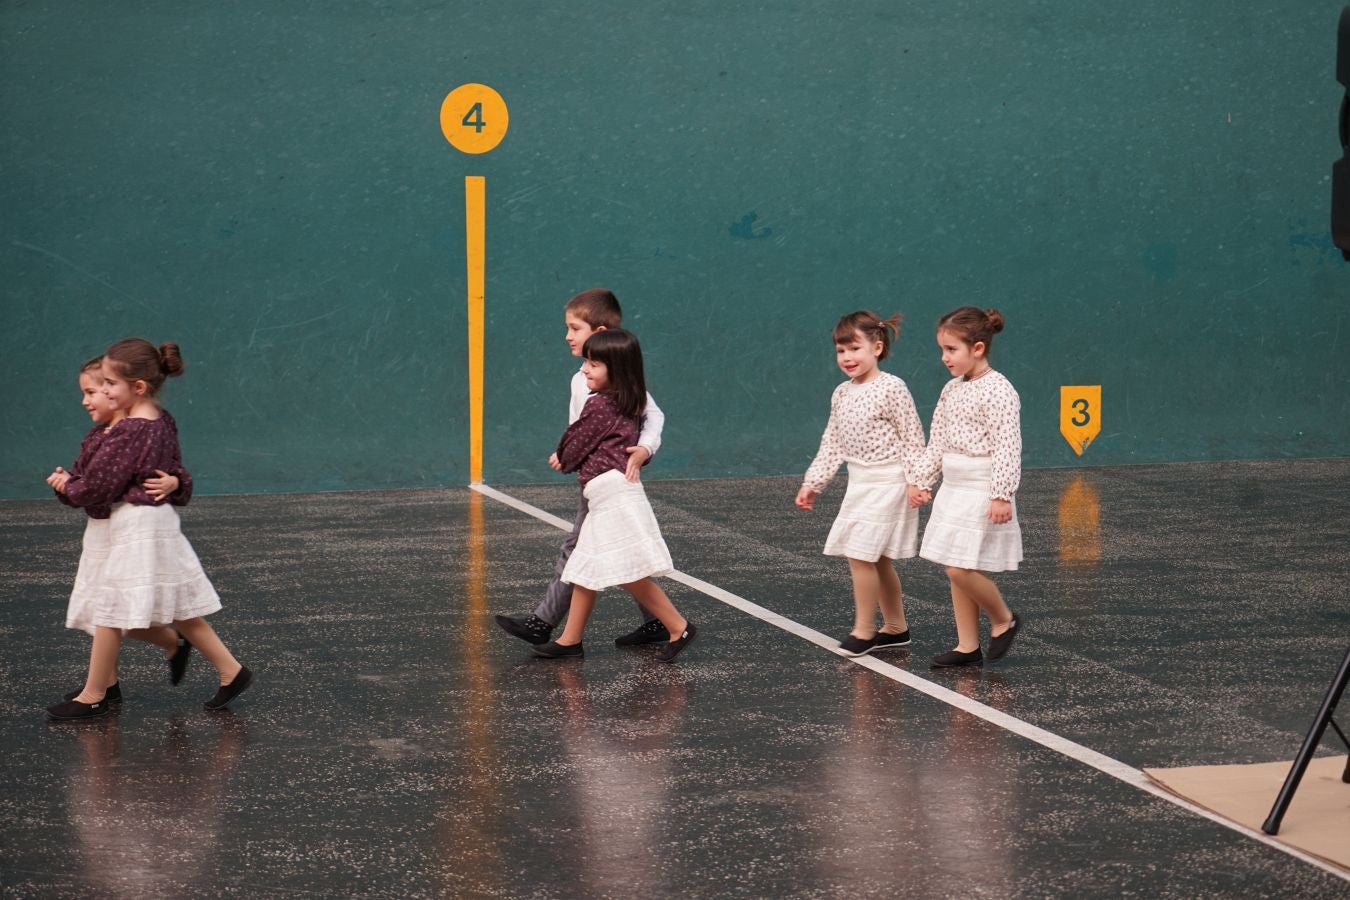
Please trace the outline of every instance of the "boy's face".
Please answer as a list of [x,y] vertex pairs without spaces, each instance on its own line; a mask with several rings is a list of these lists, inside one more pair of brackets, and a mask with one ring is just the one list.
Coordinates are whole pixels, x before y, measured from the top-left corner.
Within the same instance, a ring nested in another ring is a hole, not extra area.
[[574,357],[582,357],[582,349],[586,341],[595,331],[604,330],[604,326],[593,328],[585,321],[569,312],[565,314],[566,333],[565,338]]
[[82,397],[82,405],[96,424],[104,424],[111,420],[113,414],[113,410],[107,397],[102,390],[102,378],[99,370],[90,370],[79,374],[79,385]]

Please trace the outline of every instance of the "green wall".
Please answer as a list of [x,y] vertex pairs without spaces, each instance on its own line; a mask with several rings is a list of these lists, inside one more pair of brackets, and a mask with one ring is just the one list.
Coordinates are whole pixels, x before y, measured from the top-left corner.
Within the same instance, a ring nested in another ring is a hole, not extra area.
[[[487,177],[487,481],[551,480],[545,461],[564,425],[571,360],[562,339],[562,304],[575,291],[602,283],[616,290],[647,351],[650,385],[669,418],[654,477],[799,472],[814,453],[837,374],[829,334],[835,317],[858,306],[905,313],[909,326],[888,368],[909,382],[926,422],[945,376],[931,335],[934,319],[957,304],[999,306],[1010,326],[995,344],[996,361],[1021,391],[1028,466],[1344,455],[1350,442],[1345,342],[1350,340],[1350,269],[1330,242],[1327,201],[1340,90],[1333,79],[1337,3],[1171,2],[1095,5],[1059,0],[790,2],[554,3],[36,2],[0,4],[0,362],[12,407],[0,453],[0,497],[42,496],[49,469],[70,462],[87,423],[73,387],[78,363],[124,335],[179,341],[190,369],[164,396],[182,426],[186,459],[203,492],[311,490],[462,483],[468,479],[463,175]],[[511,133],[491,154],[470,158],[450,148],[439,131],[438,106],[451,87],[474,80],[497,88],[511,108]],[[1102,384],[1104,432],[1080,460],[1059,435],[1059,386]]]

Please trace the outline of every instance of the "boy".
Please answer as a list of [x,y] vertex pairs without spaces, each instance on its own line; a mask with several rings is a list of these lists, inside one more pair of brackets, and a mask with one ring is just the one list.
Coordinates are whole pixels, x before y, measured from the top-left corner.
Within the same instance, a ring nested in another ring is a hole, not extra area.
[[[496,623],[508,633],[534,645],[543,645],[550,641],[553,630],[568,613],[573,587],[561,580],[561,575],[571,554],[588,511],[588,504],[583,494],[579,501],[578,512],[571,532],[564,542],[545,598],[530,615],[523,617],[495,616]],[[596,331],[620,327],[622,323],[621,307],[615,295],[607,289],[595,288],[576,295],[567,302],[564,312],[566,329],[565,339],[574,357],[579,357],[587,339]],[[629,459],[625,475],[629,481],[638,482],[641,468],[659,449],[664,415],[648,392],[646,409],[637,446],[627,448]],[[668,642],[670,633],[649,611],[637,604],[643,620],[639,628],[614,640],[617,647]],[[584,377],[579,369],[572,378],[569,408],[569,424],[578,420],[589,394]],[[561,469],[556,453],[550,456],[549,464],[556,471]]]

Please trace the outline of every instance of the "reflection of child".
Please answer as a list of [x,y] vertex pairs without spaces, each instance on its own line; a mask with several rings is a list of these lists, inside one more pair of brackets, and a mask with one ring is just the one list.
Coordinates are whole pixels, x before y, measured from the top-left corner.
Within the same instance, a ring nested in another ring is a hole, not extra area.
[[536,654],[548,657],[583,656],[582,636],[600,589],[620,585],[643,607],[658,618],[669,636],[656,657],[670,663],[695,639],[698,629],[678,612],[662,589],[651,578],[672,571],[672,561],[640,482],[626,480],[627,448],[635,442],[647,397],[640,346],[634,336],[617,328],[594,333],[584,344],[586,386],[593,392],[577,420],[563,433],[556,454],[562,472],[577,472],[589,509],[561,579],[574,587],[565,629],[558,639],[532,648]]
[[[879,369],[879,362],[888,356],[892,334],[898,334],[899,315],[885,322],[872,312],[860,311],[842,317],[834,328],[837,363],[849,380],[836,387],[831,402],[831,414],[817,454],[795,499],[799,508],[811,510],[815,499],[833,477],[842,461],[848,463],[848,485],[843,503],[827,539],[824,554],[848,558],[855,602],[855,620],[852,630],[840,643],[841,651],[852,657],[910,644],[910,635],[903,609],[901,584],[892,560],[913,557],[916,552],[918,515],[906,500],[907,475],[922,458],[924,447],[923,429],[912,398],[903,380]],[[875,621],[879,606],[884,622],[879,632]]]
[[1006,604],[997,586],[984,572],[1015,570],[1024,556],[1014,498],[1020,482],[1020,398],[1009,381],[991,367],[988,357],[993,335],[1003,330],[1004,318],[998,311],[966,306],[949,313],[939,321],[937,336],[943,362],[954,377],[943,389],[931,423],[929,445],[910,491],[911,504],[918,507],[932,497],[928,490],[941,472],[942,480],[924,536],[919,556],[946,565],[958,635],[957,647],[933,658],[933,668],[983,664],[979,635],[979,615],[982,610],[991,622],[988,659],[999,659],[1007,653],[1023,623]]
[[94,627],[94,639],[86,684],[74,697],[47,709],[53,719],[84,719],[108,712],[108,692],[116,682],[116,669],[123,631],[170,625],[218,669],[221,689],[205,704],[208,709],[222,709],[251,683],[253,673],[238,663],[202,616],[220,610],[219,599],[181,530],[175,507],[152,497],[140,483],[150,472],[183,472],[175,422],[155,398],[166,377],[179,375],[185,367],[176,344],[164,344],[158,349],[139,338],[117,342],[102,357],[103,392],[115,420],[75,473],[54,474],[51,484],[73,506],[84,508],[96,519],[106,509],[106,526],[99,529],[97,542],[86,544],[71,601],[71,619]]
[[[83,364],[79,376],[82,404],[95,424],[81,443],[79,455],[69,472],[58,465],[46,482],[55,489],[65,485],[72,477],[81,478],[88,463],[109,428],[125,415],[122,411],[115,410],[102,390],[103,382],[101,373],[102,357],[97,357]],[[127,636],[154,644],[163,649],[169,664],[171,684],[180,683],[186,668],[190,649],[170,627],[158,626],[127,631]],[[172,505],[186,505],[191,494],[191,481],[186,471],[175,468],[176,475],[158,469],[154,476],[144,480],[140,486],[147,497],[156,502],[167,499]],[[110,507],[86,507],[86,528],[83,542],[84,552],[92,559],[105,551]],[[82,558],[75,591],[67,612],[67,627],[81,629],[93,634],[95,630],[91,620],[92,608],[86,603],[75,604],[74,597],[88,594],[78,588],[82,577],[89,577]],[[121,700],[120,684],[114,669],[113,682],[108,685],[106,699],[110,702]],[[58,489],[55,496],[63,503],[71,505],[65,494]],[[78,689],[69,693],[65,699],[69,700],[80,694]]]
[[[583,491],[579,501],[578,512],[571,532],[562,545],[555,567],[555,572],[544,599],[530,615],[521,617],[495,615],[496,624],[512,635],[535,645],[548,642],[554,629],[567,614],[572,598],[572,586],[562,579],[562,573],[575,545],[588,511],[587,499]],[[608,289],[594,288],[582,292],[569,299],[564,309],[565,339],[573,357],[581,357],[584,344],[592,334],[622,325],[622,311],[616,296]],[[637,482],[642,467],[660,448],[664,416],[649,393],[642,416],[640,432],[633,446],[625,448],[626,458],[624,470],[628,481]],[[615,639],[617,646],[630,646],[667,641],[667,633],[660,620],[639,605],[642,624],[632,631]],[[577,421],[590,394],[583,372],[577,371],[572,378],[568,425]],[[551,468],[560,469],[555,453],[549,460]]]

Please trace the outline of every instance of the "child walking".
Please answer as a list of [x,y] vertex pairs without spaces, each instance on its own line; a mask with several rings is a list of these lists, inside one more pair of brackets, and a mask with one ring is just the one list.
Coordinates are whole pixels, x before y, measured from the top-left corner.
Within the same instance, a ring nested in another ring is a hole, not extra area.
[[[124,416],[124,412],[114,409],[102,389],[102,357],[96,357],[82,365],[78,377],[82,403],[94,424],[83,440],[76,460],[69,471],[57,466],[46,482],[56,490],[55,496],[64,504],[72,505],[60,488],[72,478],[80,479],[108,429]],[[177,685],[185,673],[191,648],[173,629],[163,626],[127,630],[127,636],[159,646],[164,652],[169,668],[171,684]],[[191,478],[181,467],[173,474],[160,470],[139,485],[149,499],[156,502],[166,499],[173,505],[186,505],[191,495]],[[90,559],[106,555],[108,520],[111,510],[108,506],[86,507],[86,527],[83,540],[84,554]],[[72,603],[67,610],[67,626],[95,634],[90,606]],[[114,669],[113,682],[107,687],[106,700],[112,702],[121,701],[120,681]],[[77,575],[77,584],[89,574],[83,565]],[[72,700],[80,693],[78,689],[67,694],[64,699]],[[88,588],[76,591],[75,595],[88,596]]]
[[929,445],[910,491],[911,505],[918,507],[932,498],[931,487],[941,473],[942,482],[926,527],[919,556],[947,567],[958,639],[956,647],[931,659],[934,668],[983,664],[979,632],[979,615],[982,610],[991,622],[987,658],[995,661],[1007,653],[1023,624],[1005,602],[995,582],[985,573],[1016,570],[1024,555],[1015,502],[1021,471],[1020,398],[1010,382],[990,365],[989,357],[993,336],[1004,329],[1004,318],[997,310],[963,306],[940,318],[936,335],[943,362],[954,377],[943,388],[931,424]]
[[183,471],[175,421],[155,398],[166,377],[180,375],[185,366],[176,343],[158,347],[135,337],[115,343],[102,358],[102,390],[116,418],[80,469],[52,485],[74,507],[109,511],[101,538],[83,552],[68,620],[88,623],[95,630],[86,685],[74,697],[47,708],[50,718],[65,720],[98,717],[108,712],[110,688],[117,683],[116,670],[123,631],[169,625],[216,667],[221,681],[217,693],[203,704],[211,711],[225,707],[252,683],[252,673],[235,659],[203,617],[222,608],[218,597],[181,530],[175,506],[151,498],[139,483],[148,473]]
[[[916,555],[918,514],[907,499],[907,483],[924,453],[924,432],[911,395],[902,379],[881,370],[878,363],[889,356],[892,339],[898,337],[900,315],[884,320],[871,311],[859,311],[843,316],[833,329],[837,363],[848,379],[837,387],[832,395],[830,416],[817,454],[794,501],[800,509],[811,510],[818,495],[831,481],[842,462],[848,462],[848,484],[842,506],[827,538],[823,554],[848,558],[855,602],[855,619],[850,633],[838,643],[842,652],[851,657],[909,645],[912,640],[903,609],[902,586],[892,561]],[[876,620],[879,607],[883,621],[879,631]]]
[[673,662],[697,636],[696,626],[683,617],[652,578],[669,573],[674,566],[641,483],[626,479],[627,450],[636,440],[647,397],[641,352],[637,337],[619,328],[592,333],[582,348],[586,361],[582,368],[590,394],[578,419],[566,429],[555,452],[561,472],[577,472],[589,510],[562,574],[562,580],[573,587],[565,629],[559,639],[531,647],[537,655],[554,658],[583,656],[583,633],[599,591],[618,584],[662,623],[668,639],[656,656],[660,661]]
[[[555,567],[554,575],[544,598],[530,615],[516,617],[498,614],[494,618],[498,625],[509,634],[534,645],[548,643],[554,629],[567,614],[572,598],[572,586],[563,579],[562,575],[588,513],[588,502],[583,491],[579,499],[578,510],[572,530],[562,545]],[[605,288],[592,288],[569,298],[564,310],[565,338],[573,357],[581,357],[583,346],[593,333],[622,326],[622,310],[614,294]],[[641,418],[640,434],[633,446],[626,447],[625,476],[631,482],[638,481],[641,469],[660,447],[664,415],[648,392]],[[661,621],[639,604],[637,608],[643,622],[636,629],[615,639],[616,646],[633,646],[667,641],[667,632]],[[571,379],[568,424],[577,422],[591,393],[582,370],[578,370]],[[558,457],[556,453],[549,458],[550,467],[559,471]]]

